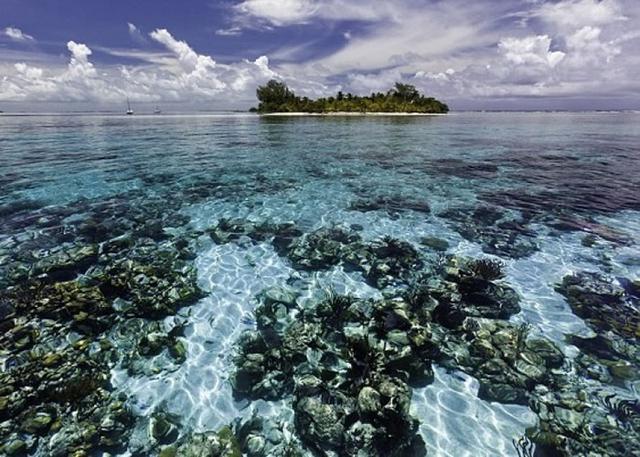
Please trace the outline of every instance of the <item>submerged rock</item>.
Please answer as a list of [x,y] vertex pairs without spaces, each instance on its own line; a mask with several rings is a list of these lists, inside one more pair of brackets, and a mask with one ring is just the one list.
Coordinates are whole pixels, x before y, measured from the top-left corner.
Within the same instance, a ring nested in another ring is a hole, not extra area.
[[[133,429],[134,417],[110,384],[111,370],[116,363],[138,357],[152,357],[160,351],[175,362],[184,360],[186,349],[176,334],[151,331],[121,341],[114,330],[132,320],[130,316],[140,316],[145,320],[170,314],[199,297],[189,240],[165,233],[164,227],[172,224],[157,214],[172,211],[161,201],[155,208],[147,201],[135,204],[113,201],[99,203],[84,201],[69,209],[48,209],[34,224],[45,229],[14,236],[10,240],[11,252],[5,256],[4,248],[0,249],[0,274],[4,274],[0,296],[0,343],[3,351],[3,369],[0,373],[0,440],[5,454],[22,455],[80,456],[123,452]],[[156,420],[155,439],[165,443],[177,430],[176,424],[166,429]]]
[[278,254],[288,258],[296,269],[308,271],[325,270],[335,266],[340,266],[349,271],[360,271],[371,285],[380,289],[401,284],[408,284],[415,272],[423,267],[423,260],[417,251],[411,244],[388,237],[382,238],[366,244],[354,228],[340,226],[324,227],[309,233],[303,234],[291,224],[276,225],[267,223],[255,224],[238,220],[229,220],[223,219],[209,232],[216,242],[225,243],[238,240],[243,237],[256,241],[271,241]]
[[109,334],[111,339],[117,342],[120,353],[120,367],[126,369],[131,376],[146,375],[156,375],[161,372],[175,370],[179,364],[183,363],[186,359],[187,348],[182,337],[183,327],[179,324],[168,330],[166,323],[161,321],[150,321],[140,318],[132,318],[116,324]]
[[474,208],[454,208],[437,215],[447,220],[452,227],[464,238],[470,241],[480,243],[485,253],[515,258],[527,257],[539,249],[534,240],[535,234],[527,228],[528,221],[522,217],[517,217],[496,206],[480,205]]
[[539,426],[528,431],[530,438],[542,449],[564,456],[584,455],[621,456],[640,456],[640,449],[637,445],[640,441],[640,402],[636,399],[628,399],[622,398],[610,389],[583,384],[583,388],[569,384],[558,386],[553,391],[541,389],[530,405],[533,410],[540,418]]
[[420,244],[428,247],[436,251],[442,252],[446,251],[450,248],[449,242],[443,239],[435,237],[424,237],[420,239]]
[[356,267],[364,262],[363,246],[359,234],[340,227],[332,227],[330,228],[322,228],[307,234],[295,240],[287,251],[287,256],[296,268],[310,270],[318,270],[327,269],[344,261],[348,264]]
[[597,273],[581,272],[574,275],[566,276],[555,289],[565,296],[574,313],[585,320],[597,332],[609,331],[622,338],[637,340],[640,336],[640,298],[629,293],[612,279]]
[[420,201],[416,199],[400,195],[391,195],[389,196],[378,196],[369,198],[365,198],[351,202],[348,209],[354,211],[362,212],[379,211],[383,211],[389,215],[392,219],[398,219],[401,214],[408,211],[412,211],[427,214],[431,212],[429,204],[425,201]]
[[[379,301],[361,300],[332,295],[311,308],[298,308],[289,297],[266,292],[260,295],[261,304],[256,311],[258,330],[245,333],[240,340],[232,382],[235,394],[241,397],[278,399],[292,393],[297,436],[310,448],[328,455],[356,455],[364,449],[372,456],[402,455],[421,444],[417,434],[418,422],[409,413],[411,390],[407,382],[424,385],[432,379],[431,361],[439,354],[431,339],[427,321],[421,325],[410,304],[400,299]],[[278,295],[288,303],[275,301]],[[295,320],[290,317],[294,310],[296,314]]]
[[632,381],[640,378],[640,348],[635,344],[619,338],[612,338],[601,334],[591,338],[584,338],[572,335],[568,338],[569,342],[579,348],[581,352],[576,359],[576,366],[585,377],[595,379],[610,384],[616,382]]
[[380,289],[403,282],[408,283],[415,272],[422,268],[423,262],[415,248],[411,244],[393,239],[389,237],[385,237],[368,245],[368,251],[369,265],[364,264],[364,276],[370,283]]
[[520,312],[519,297],[513,289],[499,281],[502,277],[502,265],[498,262],[484,259],[476,260],[461,259],[453,257],[449,259],[445,267],[445,279],[429,284],[429,294],[437,299],[438,304],[433,313],[433,319],[447,328],[454,329],[461,326],[466,317],[478,317],[496,319],[507,319],[514,314]]
[[[424,455],[424,446],[417,433],[418,421],[409,414],[411,386],[425,386],[433,380],[432,362],[462,370],[480,379],[480,398],[507,403],[528,404],[536,398],[539,386],[553,387],[558,381],[558,371],[565,362],[563,353],[548,340],[530,337],[527,328],[499,321],[519,312],[517,293],[503,282],[502,264],[496,261],[446,257],[428,273],[414,277],[411,287],[403,291],[389,291],[385,300],[362,300],[330,294],[313,306],[299,306],[294,296],[281,290],[267,290],[258,296],[260,304],[256,310],[257,330],[244,333],[239,342],[232,382],[235,395],[241,398],[281,399],[292,395],[296,433],[305,446],[323,455],[414,455]],[[361,259],[390,257],[397,260],[413,250],[390,239],[364,245],[357,236],[335,231],[328,239],[316,231],[315,247],[326,243],[338,257],[353,244],[364,246]],[[397,276],[412,268],[410,260],[391,270]],[[294,249],[309,245],[305,242],[293,244]],[[262,441],[255,440],[255,447],[262,447]]]
[[271,418],[267,419],[259,416],[254,416],[244,421],[236,421],[233,428],[239,443],[241,451],[250,457],[306,457],[310,454],[304,451],[303,447],[298,438],[293,435],[289,429],[289,425],[286,421],[282,421]]
[[286,254],[296,268],[311,270],[318,270],[327,269],[333,266],[341,265],[347,270],[359,270],[371,285],[380,289],[390,286],[394,286],[402,283],[407,284],[415,273],[423,266],[423,261],[414,247],[408,243],[386,237],[376,240],[371,243],[364,243],[357,233],[338,228],[324,228],[308,234],[294,242]]
[[312,447],[325,452],[338,452],[343,447],[345,411],[334,405],[324,403],[317,399],[308,397],[303,397],[294,404],[296,424],[296,428],[300,437]]
[[161,409],[156,409],[149,417],[138,417],[128,442],[128,449],[133,456],[155,455],[166,446],[171,445],[177,441],[179,437],[179,423],[178,418]]
[[0,449],[9,456],[21,456],[26,455],[27,451],[27,444],[23,440],[19,439],[13,439],[2,446]]
[[6,302],[22,316],[43,319],[50,319],[69,324],[74,330],[87,334],[97,334],[107,329],[113,322],[113,308],[98,288],[83,284],[78,281],[70,281],[44,285],[36,280],[19,286],[8,289],[0,294],[0,299]]
[[504,322],[482,319],[468,318],[464,320],[462,339],[458,340],[451,338],[443,352],[452,359],[451,366],[465,371],[478,379],[480,383],[479,397],[485,400],[527,405],[538,385],[553,385],[556,381],[553,371],[564,364],[564,355],[554,344],[545,339],[529,339],[527,326],[517,326]]
[[242,457],[242,453],[237,439],[230,427],[222,427],[219,431],[194,434],[188,437],[175,451],[174,455],[182,457]]
[[272,224],[267,222],[259,223],[255,223],[242,219],[220,219],[216,226],[207,231],[211,237],[216,243],[221,244],[238,241],[244,237],[256,241],[271,241],[278,253],[284,253],[294,240],[303,234],[292,222],[280,224]]
[[176,423],[176,419],[165,413],[160,412],[151,416],[149,428],[151,438],[156,442],[160,444],[168,444],[174,442],[178,435],[178,431]]
[[201,297],[202,293],[198,287],[195,268],[183,259],[184,251],[170,244],[163,246],[144,244],[129,251],[121,258],[105,261],[100,260],[96,268],[92,269],[90,273],[91,280],[97,282],[103,293],[110,299],[120,298],[131,303],[131,307],[126,310],[127,314],[143,317],[158,318],[173,314],[181,307],[189,304]]

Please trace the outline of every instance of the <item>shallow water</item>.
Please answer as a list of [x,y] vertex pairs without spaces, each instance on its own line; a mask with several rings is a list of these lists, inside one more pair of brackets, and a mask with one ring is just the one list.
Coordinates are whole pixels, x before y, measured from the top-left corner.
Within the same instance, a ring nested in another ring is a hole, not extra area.
[[[255,326],[256,297],[264,288],[286,285],[302,294],[301,303],[316,303],[324,290],[365,298],[382,298],[381,291],[371,286],[361,274],[338,266],[319,272],[299,271],[268,242],[254,242],[246,237],[228,244],[215,244],[205,233],[224,217],[271,223],[294,222],[303,233],[336,224],[356,230],[365,241],[388,236],[411,243],[421,254],[434,255],[421,241],[426,236],[448,241],[447,253],[472,257],[496,256],[505,262],[505,281],[520,294],[522,311],[510,318],[513,322],[530,324],[532,333],[552,339],[572,358],[580,351],[566,341],[566,335],[593,336],[595,332],[575,313],[555,287],[565,276],[580,271],[602,272],[615,278],[640,278],[640,115],[631,113],[456,113],[445,117],[373,118],[261,118],[250,116],[119,117],[71,116],[0,117],[0,259],[5,259],[11,250],[51,250],[58,241],[53,235],[100,205],[149,204],[163,221],[164,232],[192,235],[197,238],[194,264],[204,297],[161,321],[167,329],[184,322],[185,361],[173,368],[133,375],[116,362],[111,371],[113,389],[126,394],[128,404],[138,416],[150,415],[158,406],[175,415],[186,429],[197,431],[215,430],[237,418],[257,414],[291,419],[288,402],[234,400],[229,379],[233,366],[234,344],[242,332]],[[479,399],[477,381],[469,375],[437,367],[434,383],[413,391],[412,412],[422,423],[420,430],[431,456],[489,456],[518,455],[513,444],[538,418],[527,406],[504,405]],[[615,388],[639,399],[637,379]],[[163,218],[164,209],[169,218],[184,217],[185,224]],[[594,235],[597,243],[585,243],[586,235]],[[490,207],[495,214],[476,211]]]

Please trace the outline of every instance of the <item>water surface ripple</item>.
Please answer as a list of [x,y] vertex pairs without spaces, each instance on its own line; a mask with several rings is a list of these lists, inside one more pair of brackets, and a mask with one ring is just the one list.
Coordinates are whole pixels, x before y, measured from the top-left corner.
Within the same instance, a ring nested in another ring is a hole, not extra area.
[[[184,261],[194,266],[202,296],[173,314],[155,318],[163,332],[182,325],[185,351],[183,362],[141,361],[149,366],[137,369],[113,359],[110,384],[115,391],[123,392],[135,415],[144,417],[161,408],[188,431],[216,430],[235,419],[255,414],[290,421],[293,414],[287,400],[248,402],[234,397],[230,383],[236,342],[243,331],[255,328],[256,297],[267,288],[281,286],[295,290],[304,306],[313,306],[326,291],[362,298],[382,299],[383,294],[359,271],[339,265],[323,271],[301,271],[268,240],[254,240],[245,236],[226,244],[213,242],[208,231],[225,218],[270,224],[293,223],[302,234],[334,225],[355,231],[367,243],[386,236],[408,242],[425,258],[437,258],[424,239],[446,241],[446,254],[503,260],[506,282],[519,294],[521,311],[510,318],[512,323],[529,325],[531,334],[552,339],[570,360],[581,357],[576,338],[592,338],[598,334],[588,316],[578,316],[557,287],[567,277],[583,271],[603,274],[622,288],[640,279],[640,114],[628,113],[455,113],[445,117],[305,118],[261,118],[253,116],[0,116],[0,273],[9,279],[13,262],[34,263],[62,246],[72,245],[86,217],[110,221],[114,234],[92,234],[99,242],[137,232],[150,215],[162,222],[156,242],[174,234],[188,238],[195,254]],[[478,381],[468,374],[436,365],[434,382],[413,390],[411,412],[421,421],[420,430],[430,456],[519,456],[522,450],[513,445],[540,419],[527,405],[503,405],[478,398]],[[639,380],[634,376],[605,385],[631,401],[640,399]],[[2,371],[9,372],[12,348],[2,347]],[[48,455],[44,447],[34,443],[32,455]],[[0,427],[0,438],[13,440],[22,433],[4,436]],[[131,455],[131,449],[119,449],[121,455]],[[121,217],[134,222],[119,224]]]

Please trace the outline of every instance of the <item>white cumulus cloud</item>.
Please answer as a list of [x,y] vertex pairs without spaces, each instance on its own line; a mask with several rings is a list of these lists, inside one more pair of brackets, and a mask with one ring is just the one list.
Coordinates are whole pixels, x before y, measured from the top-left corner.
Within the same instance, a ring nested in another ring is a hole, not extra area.
[[15,70],[23,77],[28,80],[38,81],[43,75],[43,70],[40,68],[30,66],[24,63],[15,63],[14,66]]
[[599,27],[585,26],[566,38],[566,44],[572,60],[573,65],[583,68],[589,66],[592,68],[603,66],[611,62],[614,58],[622,53],[621,47],[613,41],[601,40],[602,31]]
[[565,53],[561,51],[551,51],[551,38],[546,35],[539,35],[537,36],[531,36],[523,38],[504,38],[499,42],[498,47],[508,61],[518,65],[536,65],[540,64],[555,67],[565,57]]
[[607,24],[628,19],[622,12],[621,5],[615,0],[563,0],[557,3],[549,2],[543,3],[538,10],[536,14],[544,20],[565,27],[576,27],[600,25]]
[[246,0],[236,6],[236,10],[240,13],[255,17],[264,19],[275,25],[279,25],[305,22],[319,11],[319,6],[318,2],[306,0]]
[[89,57],[93,52],[85,44],[68,41],[67,47],[71,54],[71,57],[66,75],[69,79],[80,79],[96,76],[96,70],[93,64],[89,61]]
[[18,28],[12,27],[6,27],[3,31],[4,35],[15,41],[21,42],[34,41],[34,37],[30,35],[25,33]]

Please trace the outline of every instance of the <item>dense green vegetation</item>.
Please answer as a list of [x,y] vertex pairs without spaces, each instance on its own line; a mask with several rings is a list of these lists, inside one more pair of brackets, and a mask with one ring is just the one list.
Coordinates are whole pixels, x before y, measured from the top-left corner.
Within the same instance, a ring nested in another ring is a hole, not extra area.
[[408,84],[396,83],[392,89],[385,93],[373,93],[369,96],[360,96],[339,92],[335,97],[321,98],[314,100],[304,97],[299,97],[282,82],[271,80],[265,85],[257,88],[257,97],[260,103],[258,107],[251,109],[260,113],[291,112],[323,113],[342,112],[436,113],[447,113],[449,109],[447,105],[431,97],[425,97],[413,86]]

